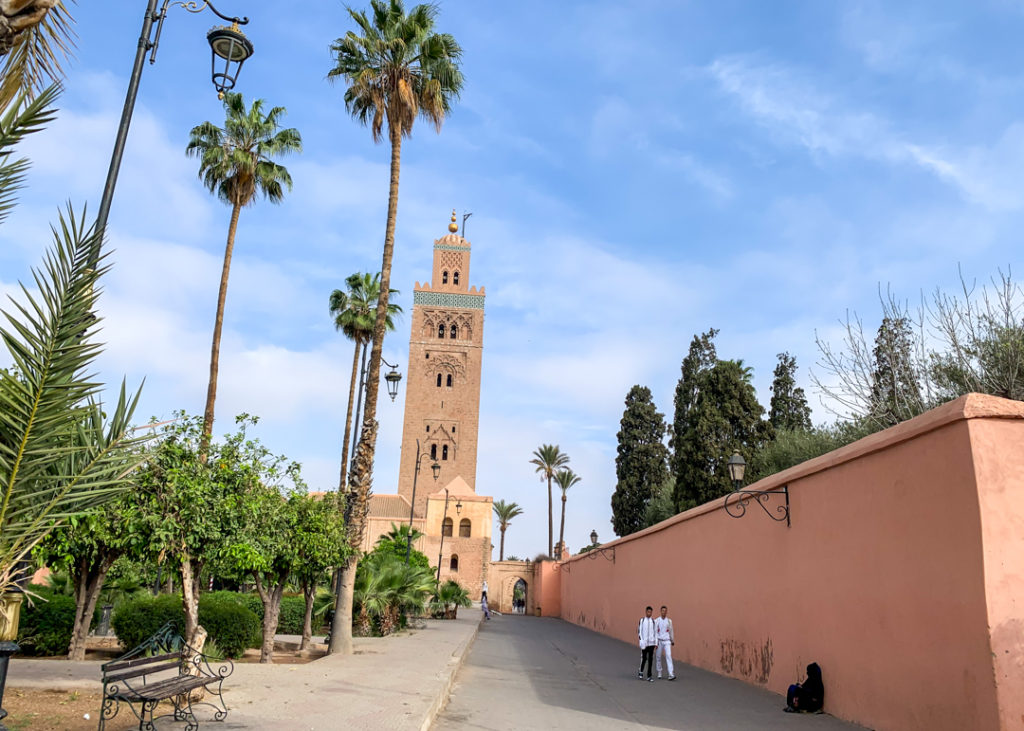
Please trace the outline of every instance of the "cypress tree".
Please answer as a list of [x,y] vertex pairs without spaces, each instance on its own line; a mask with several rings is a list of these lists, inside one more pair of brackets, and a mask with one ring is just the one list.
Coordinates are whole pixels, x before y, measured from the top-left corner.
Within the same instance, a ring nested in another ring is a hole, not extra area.
[[613,529],[617,535],[624,536],[646,527],[647,506],[668,476],[668,451],[663,441],[667,428],[663,414],[658,412],[652,398],[651,391],[646,387],[634,385],[626,396],[624,413],[620,425],[616,462],[617,485],[611,500]]
[[803,389],[796,386],[795,373],[797,367],[795,358],[787,352],[778,354],[778,362],[775,368],[771,387],[772,395],[770,404],[769,421],[775,429],[806,430],[811,429],[810,410]]
[[884,317],[877,333],[874,350],[874,370],[872,374],[871,416],[884,427],[891,426],[922,413],[926,409],[913,360],[913,333],[907,317]]
[[751,370],[739,361],[717,361],[710,369],[701,370],[696,378],[695,400],[676,425],[674,464],[675,487],[673,498],[678,512],[722,496],[733,489],[726,465],[729,457],[736,451],[750,463],[755,452],[771,439],[773,432],[771,424],[761,418],[765,411],[758,401],[751,381]]

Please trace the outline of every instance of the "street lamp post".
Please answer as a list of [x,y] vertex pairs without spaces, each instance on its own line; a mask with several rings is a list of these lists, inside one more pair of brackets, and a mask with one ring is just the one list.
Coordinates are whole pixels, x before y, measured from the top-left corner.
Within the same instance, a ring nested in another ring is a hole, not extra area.
[[[444,526],[447,518],[447,514],[449,499],[449,492],[446,486],[445,491],[446,496],[444,512],[442,520],[441,540],[440,542],[436,581],[439,585],[443,551],[444,535]],[[460,515],[462,506],[461,500],[458,500],[456,505],[457,515]],[[453,535],[454,533],[454,525],[453,527]]]
[[[131,121],[146,55],[150,54],[149,63],[154,64],[164,22],[170,5],[179,6],[191,13],[198,13],[208,8],[221,19],[231,22],[232,26],[215,28],[208,33],[207,38],[212,52],[212,81],[220,96],[234,87],[242,65],[254,52],[253,45],[237,27],[249,23],[249,18],[229,17],[221,14],[208,0],[204,2],[163,0],[163,6],[157,11],[158,0],[148,0],[147,6],[124,105],[97,217],[96,232],[99,237],[90,255],[90,267],[95,268],[97,264],[126,140]],[[223,71],[217,71],[218,58],[224,62]]]
[[[410,509],[409,530],[407,538],[407,550],[405,563],[408,565],[410,560],[416,490],[418,473],[420,467],[421,459],[427,455],[424,451],[421,455],[420,442],[418,438],[416,441],[416,454],[412,492],[412,497]],[[436,459],[431,466],[434,482],[438,480],[441,468]]]
[[[398,391],[399,384],[402,378],[401,373],[397,371],[397,365],[390,364],[381,356],[382,363],[391,369],[384,377],[387,385],[388,394],[393,402],[395,401]],[[356,412],[354,424],[359,425],[362,409],[363,394],[365,385],[365,357],[360,369],[359,385],[357,390],[356,407]],[[352,441],[350,460],[354,459],[358,442],[358,438],[353,438]]]
[[727,466],[729,474],[734,486],[734,490],[738,490],[742,485],[745,473],[746,463],[743,457],[738,453],[734,453],[727,462]]

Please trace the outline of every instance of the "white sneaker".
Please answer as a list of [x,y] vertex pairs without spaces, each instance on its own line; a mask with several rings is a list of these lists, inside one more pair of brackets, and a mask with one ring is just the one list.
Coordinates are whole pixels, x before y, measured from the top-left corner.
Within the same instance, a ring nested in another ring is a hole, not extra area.
[[662,675],[659,674],[657,677],[657,679],[662,679]]

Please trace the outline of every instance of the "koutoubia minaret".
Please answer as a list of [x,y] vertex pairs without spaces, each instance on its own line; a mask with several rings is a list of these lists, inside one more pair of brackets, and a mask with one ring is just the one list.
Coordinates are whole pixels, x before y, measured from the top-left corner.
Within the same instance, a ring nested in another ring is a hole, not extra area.
[[[483,288],[470,287],[471,243],[458,234],[457,215],[453,212],[448,234],[435,241],[433,248],[432,282],[416,283],[414,290],[407,387],[399,478],[399,494],[412,502],[412,489],[418,440],[421,452],[427,455],[421,462],[415,505],[415,513],[422,516],[429,493],[459,477],[475,492],[485,295]],[[430,466],[435,460],[442,469],[436,486],[433,481]]]

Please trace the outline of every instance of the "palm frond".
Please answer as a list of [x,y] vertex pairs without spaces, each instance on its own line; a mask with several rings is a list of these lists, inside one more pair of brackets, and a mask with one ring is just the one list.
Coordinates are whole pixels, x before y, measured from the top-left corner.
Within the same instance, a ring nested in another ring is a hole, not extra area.
[[18,23],[8,23],[5,30],[9,35],[11,44],[0,66],[0,109],[5,109],[22,94],[26,94],[31,98],[53,84],[61,81],[64,75],[62,62],[71,57],[75,36],[73,29],[74,20],[63,1],[59,1],[53,8],[40,8],[34,12],[42,15],[38,18],[14,18],[30,25],[23,27]]
[[86,372],[101,347],[89,341],[98,321],[94,313],[98,280],[107,267],[91,268],[88,261],[98,234],[70,209],[66,217],[61,215],[59,228],[54,228],[54,242],[42,268],[33,272],[36,293],[22,284],[22,300],[3,312],[7,322],[0,335],[16,367],[0,373],[0,592],[12,578],[11,566],[63,520],[111,499],[126,488],[126,477],[137,466],[136,447],[140,439],[132,435],[129,425],[139,394],[129,398],[123,383],[118,401],[107,416],[97,400],[101,386]]
[[0,224],[4,221],[14,206],[17,192],[22,186],[25,174],[29,167],[29,161],[24,158],[12,160],[14,148],[25,136],[37,132],[54,119],[57,110],[51,107],[59,95],[60,87],[54,84],[34,99],[29,99],[26,93],[21,94],[7,109],[0,120]]

